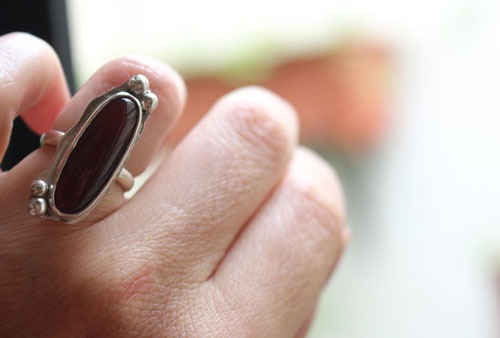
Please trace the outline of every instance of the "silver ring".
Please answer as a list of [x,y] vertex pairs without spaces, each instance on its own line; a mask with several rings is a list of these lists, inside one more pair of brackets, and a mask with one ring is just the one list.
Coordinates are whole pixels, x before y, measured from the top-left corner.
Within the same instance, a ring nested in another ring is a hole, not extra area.
[[[57,146],[60,141],[64,136],[64,132],[59,131],[55,130],[52,130],[43,134],[40,139],[40,146]],[[134,184],[134,177],[126,168],[122,168],[116,180],[117,183],[122,187],[125,192],[130,190]]]
[[92,100],[86,108],[80,120],[65,133],[58,131],[51,131],[41,136],[41,145],[57,146],[52,162],[32,183],[28,210],[31,215],[45,217],[69,223],[75,223],[87,217],[104,197],[115,181],[121,185],[124,191],[131,189],[135,179],[124,167],[132,150],[143,130],[145,122],[158,103],[156,95],[149,90],[149,82],[145,75],[136,75],[123,84]]

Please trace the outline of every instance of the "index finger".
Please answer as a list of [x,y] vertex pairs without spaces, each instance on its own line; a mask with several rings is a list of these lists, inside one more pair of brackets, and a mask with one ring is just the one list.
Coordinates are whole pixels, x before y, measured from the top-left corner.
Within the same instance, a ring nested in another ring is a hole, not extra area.
[[69,99],[69,93],[64,75],[58,57],[52,48],[42,40],[25,33],[12,33],[0,37],[0,100],[1,104],[0,109],[0,160],[4,155],[9,139],[13,121],[17,116],[21,115],[29,127],[38,133],[42,133],[50,129],[56,116]]

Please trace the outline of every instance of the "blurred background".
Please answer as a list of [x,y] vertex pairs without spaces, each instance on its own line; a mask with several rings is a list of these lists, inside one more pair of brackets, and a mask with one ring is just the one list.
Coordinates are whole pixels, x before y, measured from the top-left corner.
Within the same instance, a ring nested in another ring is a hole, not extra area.
[[[348,222],[353,232],[352,242],[336,272],[323,294],[310,337],[499,337],[500,265],[500,209],[498,205],[500,188],[500,100],[498,80],[500,76],[500,4],[499,0],[345,1],[323,1],[291,2],[267,0],[202,2],[190,0],[175,3],[163,1],[52,0],[48,1],[19,1],[0,6],[0,33],[17,30],[29,31],[49,41],[59,53],[73,90],[78,87],[101,65],[112,58],[132,53],[144,54],[162,59],[181,72],[188,86],[188,103],[186,112],[170,138],[177,143],[220,96],[239,86],[257,84],[270,88],[294,104],[300,114],[301,142],[316,149],[336,167],[345,187],[348,210]],[[7,169],[37,145],[37,137],[28,133],[21,121],[17,121],[10,148],[2,166]]]

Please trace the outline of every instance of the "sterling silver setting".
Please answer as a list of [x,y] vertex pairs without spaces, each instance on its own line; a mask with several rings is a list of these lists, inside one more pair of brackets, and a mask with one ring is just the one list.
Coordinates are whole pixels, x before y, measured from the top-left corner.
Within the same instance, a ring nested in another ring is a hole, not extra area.
[[[121,185],[125,192],[133,187],[134,178],[124,167],[144,128],[146,120],[158,104],[157,96],[149,90],[149,81],[145,75],[135,75],[121,85],[100,96],[93,99],[86,108],[80,120],[65,133],[58,131],[51,131],[43,135],[40,140],[41,146],[48,145],[57,146],[55,154],[51,163],[32,183],[28,210],[29,214],[73,224],[85,218],[100,202],[116,181]],[[54,195],[56,184],[68,158],[78,141],[97,114],[111,101],[120,97],[128,98],[137,105],[139,122],[135,128],[132,139],[111,177],[100,192],[86,208],[75,214],[67,214],[59,210],[54,202]]]
[[[40,146],[57,146],[65,134],[65,133],[60,131],[52,130],[48,132],[43,134],[40,139]],[[134,182],[134,178],[130,172],[126,168],[122,168],[122,169],[116,180],[117,183],[121,185],[125,192],[129,190],[133,187]],[[32,184],[32,195],[37,197],[44,196],[47,188],[47,183],[43,181],[39,180],[35,180]],[[43,192],[40,191],[44,188]]]

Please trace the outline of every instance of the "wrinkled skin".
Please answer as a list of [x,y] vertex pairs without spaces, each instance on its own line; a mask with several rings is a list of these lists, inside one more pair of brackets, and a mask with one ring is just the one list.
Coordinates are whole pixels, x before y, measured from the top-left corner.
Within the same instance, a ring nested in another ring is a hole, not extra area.
[[[124,200],[121,188],[116,184],[92,215],[81,223],[70,225],[29,216],[26,211],[31,182],[49,163],[55,150],[50,147],[39,148],[11,170],[0,175],[0,337],[292,337],[305,335],[320,292],[337,262],[349,236],[344,220],[344,209],[341,187],[329,165],[313,152],[297,145],[298,126],[293,108],[279,97],[261,88],[249,87],[237,90],[221,98],[186,138],[167,155],[142,189],[129,201]],[[139,73],[146,75],[160,100],[150,120],[126,167],[135,175],[139,174],[169,146],[166,136],[181,114],[186,96],[182,79],[169,67],[158,61],[138,56],[121,57],[106,64],[89,79],[74,97],[70,98],[57,56],[47,44],[29,35],[16,33],[0,37],[0,157],[5,152],[14,118],[20,115],[32,129],[40,133],[52,128],[65,131],[77,121],[89,100]]]

